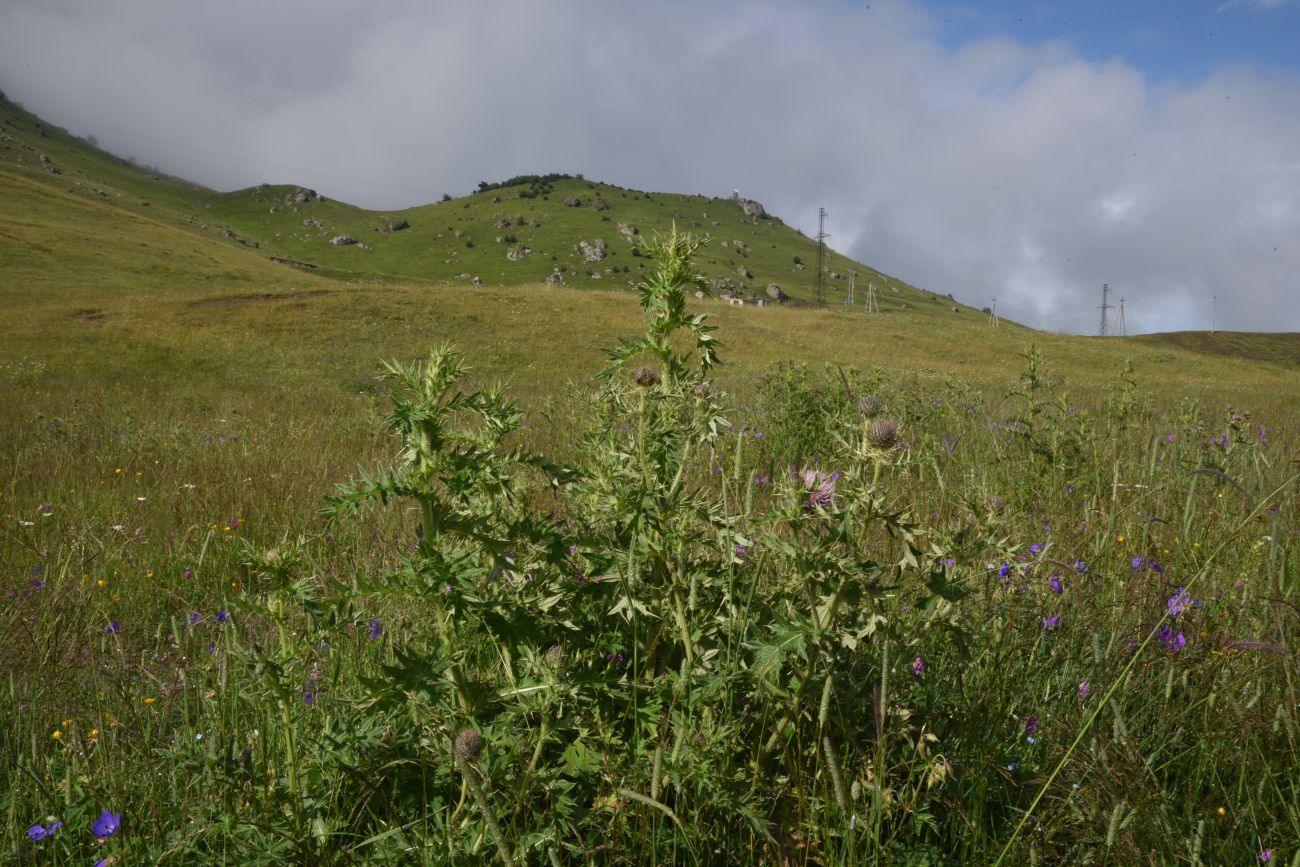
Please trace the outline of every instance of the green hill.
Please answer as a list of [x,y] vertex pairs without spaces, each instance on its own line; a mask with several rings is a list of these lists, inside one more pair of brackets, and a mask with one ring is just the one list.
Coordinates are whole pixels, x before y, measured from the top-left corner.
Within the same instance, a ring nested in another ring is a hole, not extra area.
[[[637,191],[572,177],[527,175],[445,202],[391,212],[367,211],[288,184],[220,193],[131,164],[0,100],[0,265],[7,316],[0,330],[6,359],[42,356],[93,380],[108,373],[86,369],[86,352],[110,352],[117,376],[169,383],[201,371],[226,370],[224,383],[237,385],[291,368],[300,382],[326,365],[346,388],[372,374],[376,358],[421,356],[431,344],[453,339],[488,369],[524,385],[552,385],[593,370],[602,349],[636,328],[637,312],[628,292],[644,271],[643,239],[672,225],[711,236],[698,263],[723,293],[763,298],[774,281],[793,303],[762,309],[702,301],[721,327],[730,373],[739,380],[782,359],[826,363],[1003,386],[1022,368],[1019,354],[1031,340],[1038,342],[1059,380],[1087,393],[1103,387],[1130,356],[1144,378],[1180,384],[1166,394],[1289,393],[1300,350],[1296,335],[1161,335],[1105,340],[1040,333],[1009,322],[990,329],[987,317],[944,296],[912,287],[834,252],[829,255],[826,309],[812,308],[815,243],[775,217],[730,199]],[[841,306],[850,271],[856,271],[859,302],[871,283],[878,289],[880,316]],[[603,244],[603,257],[591,262],[584,253]],[[346,235],[357,243],[329,243]]]

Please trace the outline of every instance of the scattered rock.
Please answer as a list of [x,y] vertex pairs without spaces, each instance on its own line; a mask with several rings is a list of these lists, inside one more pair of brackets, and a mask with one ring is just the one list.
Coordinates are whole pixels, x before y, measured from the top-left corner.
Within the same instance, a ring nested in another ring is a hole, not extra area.
[[779,303],[783,303],[788,300],[788,297],[777,283],[773,282],[767,285],[766,290],[766,295],[771,299]]
[[476,286],[481,285],[481,277],[476,276],[471,279],[471,285]]
[[319,219],[305,219],[303,222],[303,226],[308,227],[314,227],[320,229],[324,229],[325,225],[323,221]]
[[523,261],[533,250],[522,244],[514,244],[509,247],[506,252],[506,258],[511,262]]
[[753,219],[757,219],[765,217],[766,213],[762,204],[756,201],[746,199],[741,201],[741,206],[744,213],[749,217]]
[[953,313],[960,313],[960,311],[959,307],[955,306],[954,305],[951,309]]
[[390,233],[408,229],[410,226],[409,222],[403,218],[399,218],[395,220],[391,219],[387,221],[385,231]]
[[729,248],[729,242],[726,240],[722,240],[719,245],[723,248]]
[[578,244],[578,248],[583,257],[585,262],[597,262],[601,261],[605,258],[607,246],[603,240],[598,239],[590,244],[584,240],[580,240]]
[[609,203],[600,198],[596,198],[591,206],[594,211],[604,211],[609,209]]
[[320,202],[325,200],[315,191],[307,188],[297,187],[290,195],[287,201],[292,204],[301,204],[311,202]]
[[582,202],[580,198],[575,196],[576,197],[569,197],[563,200],[563,205],[567,207],[582,207]]
[[341,246],[356,244],[357,240],[351,236],[343,235],[332,237],[329,241],[330,245]]
[[712,292],[722,295],[728,295],[736,290],[736,286],[731,279],[723,277],[714,277],[709,279],[709,285]]
[[550,285],[558,285],[563,283],[564,279],[562,273],[556,269],[546,277],[545,282]]
[[743,265],[737,268],[737,273],[743,278],[747,280],[753,279],[753,273]]
[[634,241],[635,237],[639,234],[639,229],[634,225],[623,221],[617,223],[618,231],[630,242]]

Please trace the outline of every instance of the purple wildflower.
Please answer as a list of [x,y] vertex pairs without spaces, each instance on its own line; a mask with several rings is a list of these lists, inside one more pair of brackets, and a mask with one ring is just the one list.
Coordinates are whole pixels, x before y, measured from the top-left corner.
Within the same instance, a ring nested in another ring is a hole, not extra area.
[[1073,565],[1075,570],[1079,574],[1086,574],[1087,568],[1085,561],[1077,558]]
[[924,672],[925,662],[921,656],[916,656],[911,666],[911,671],[914,676],[919,677]]
[[369,631],[369,636],[372,641],[380,639],[382,635],[382,629],[380,620],[376,618],[373,618],[368,621]]
[[832,508],[835,492],[836,477],[826,475],[815,470],[807,470],[804,475],[803,479],[804,489],[810,492],[803,507],[808,511]]
[[119,634],[121,630],[121,625],[119,621],[113,620],[106,629],[106,632],[110,634]]
[[182,577],[186,579],[191,579],[193,576],[193,572],[190,568],[183,569]]
[[121,813],[113,813],[106,809],[102,811],[101,815],[92,825],[92,830],[95,836],[102,839],[110,837],[116,834],[121,825]]
[[1059,625],[1059,615],[1055,613],[1042,619],[1042,628],[1045,630],[1053,630]]
[[1199,607],[1201,603],[1187,594],[1185,587],[1180,586],[1178,590],[1167,602],[1167,610],[1170,618],[1176,618],[1192,607]]
[[313,689],[307,689],[303,691],[302,696],[304,703],[309,706],[315,705],[316,697],[316,691]]
[[227,610],[223,608],[216,613],[215,620],[219,623],[223,623],[227,622],[229,618],[229,614]]
[[1134,556],[1131,561],[1131,569],[1134,571],[1139,571],[1143,566],[1146,559],[1140,556]]
[[189,621],[190,625],[195,625],[199,623],[203,618],[201,613],[195,612],[190,616]]
[[1274,854],[1272,849],[1266,849],[1258,852],[1258,859],[1262,862],[1268,862],[1272,860]]
[[1172,652],[1177,653],[1185,646],[1186,640],[1184,633],[1180,631],[1176,632],[1167,625],[1162,625],[1157,632],[1158,639]]
[[1011,571],[1011,567],[1009,563],[1003,560],[998,570],[998,574],[1000,578],[1005,579],[1008,577]]
[[1063,593],[1063,586],[1058,573],[1053,573],[1050,579],[1050,585],[1052,590],[1059,595]]
[[28,828],[26,833],[33,842],[42,842],[48,835],[47,829],[42,825],[38,823]]
[[1024,722],[1024,729],[1026,734],[1029,735],[1035,734],[1039,728],[1039,718],[1035,715],[1029,715]]
[[1080,698],[1086,698],[1090,692],[1090,686],[1088,680],[1084,680],[1080,682],[1078,689],[1078,694]]
[[1041,543],[1034,543],[1030,546],[1029,550],[1032,555],[1039,555],[1043,550],[1045,546]]
[[739,543],[735,543],[734,547],[735,553],[738,558],[743,558],[747,556],[748,550],[745,546]]

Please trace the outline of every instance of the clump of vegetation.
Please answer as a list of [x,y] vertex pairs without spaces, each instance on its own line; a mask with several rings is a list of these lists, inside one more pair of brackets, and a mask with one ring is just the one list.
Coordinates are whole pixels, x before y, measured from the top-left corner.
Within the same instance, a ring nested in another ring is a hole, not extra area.
[[[1141,395],[1137,370],[1126,364],[1097,408],[1071,404],[1034,347],[1006,395],[991,398],[957,382],[911,382],[845,367],[777,366],[743,398],[720,385],[721,347],[707,318],[687,305],[704,280],[694,264],[701,240],[674,232],[641,249],[653,267],[637,291],[645,331],[612,347],[592,388],[526,416],[504,387],[475,380],[465,358],[446,345],[419,362],[383,365],[392,394],[381,432],[336,441],[341,421],[310,427],[224,417],[209,430],[137,420],[106,405],[9,429],[5,457],[16,473],[5,498],[15,523],[0,559],[6,575],[0,655],[9,674],[0,749],[6,824],[0,845],[18,861],[151,863],[174,857],[200,863],[847,863],[1222,863],[1295,858],[1297,646],[1295,415],[1268,420],[1191,403],[1163,414]],[[368,460],[318,511],[305,506],[321,477],[341,478],[345,444]],[[263,491],[296,478],[295,499]]]

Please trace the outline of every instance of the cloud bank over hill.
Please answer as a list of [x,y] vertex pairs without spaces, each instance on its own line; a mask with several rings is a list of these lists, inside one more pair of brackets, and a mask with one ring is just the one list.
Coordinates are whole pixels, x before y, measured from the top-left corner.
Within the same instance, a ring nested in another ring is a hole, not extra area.
[[1151,81],[1121,56],[1099,62],[1080,57],[1068,44],[986,39],[947,49],[937,37],[941,24],[916,3],[673,2],[632,4],[569,0],[429,4],[405,0],[364,7],[336,0],[267,4],[254,0],[201,4],[127,0],[104,5],[66,0],[0,0],[0,87],[52,121],[98,138],[102,146],[224,190],[266,181],[308,184],[334,197],[381,209],[420,204],[520,173],[563,171],[643,189],[728,195],[734,187],[811,234],[824,205],[833,246],[904,279],[981,307],[996,295],[1000,312],[1040,328],[1095,331],[1103,281],[1126,299],[1129,331],[1207,328],[1214,294],[1220,329],[1300,330],[1300,75],[1236,66],[1191,83]]

